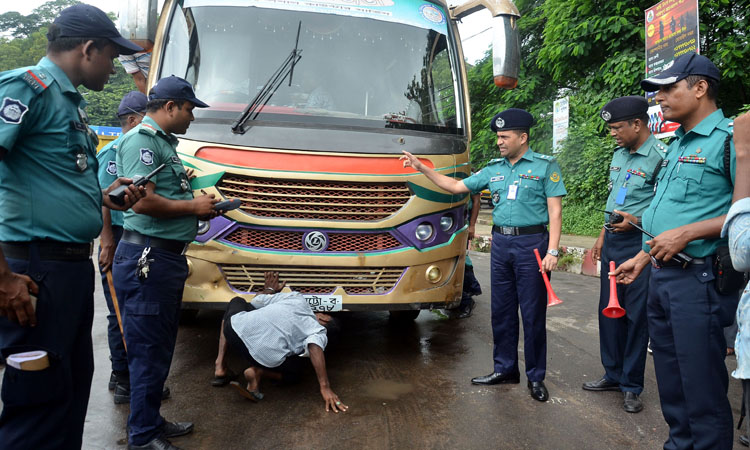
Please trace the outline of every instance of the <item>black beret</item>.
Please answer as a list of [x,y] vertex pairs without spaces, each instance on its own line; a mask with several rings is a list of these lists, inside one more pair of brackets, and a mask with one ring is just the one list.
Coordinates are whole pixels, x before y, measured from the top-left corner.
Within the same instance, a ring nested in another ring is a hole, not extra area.
[[600,115],[603,120],[608,123],[614,123],[641,117],[647,113],[648,109],[648,102],[643,96],[627,96],[613,99],[602,108]]
[[497,132],[503,130],[526,130],[530,129],[533,123],[533,117],[531,114],[524,110],[516,108],[510,108],[495,115],[492,119],[490,125],[492,131]]

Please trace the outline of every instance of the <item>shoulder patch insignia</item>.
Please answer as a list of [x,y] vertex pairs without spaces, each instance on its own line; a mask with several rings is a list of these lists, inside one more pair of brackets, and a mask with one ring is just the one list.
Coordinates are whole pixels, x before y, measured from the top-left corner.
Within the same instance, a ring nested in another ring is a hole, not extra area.
[[16,99],[5,97],[0,108],[0,119],[9,124],[21,124],[23,117],[28,110],[28,106]]
[[117,173],[116,162],[114,161],[110,161],[107,163],[106,172],[111,175],[116,175]]
[[176,156],[172,156],[171,159],[172,162],[175,163],[181,163],[181,160]]
[[151,150],[147,148],[141,148],[140,151],[140,161],[145,165],[152,165],[154,161],[154,152]]
[[560,181],[560,176],[557,172],[553,172],[550,176],[550,179],[551,181],[556,183]]

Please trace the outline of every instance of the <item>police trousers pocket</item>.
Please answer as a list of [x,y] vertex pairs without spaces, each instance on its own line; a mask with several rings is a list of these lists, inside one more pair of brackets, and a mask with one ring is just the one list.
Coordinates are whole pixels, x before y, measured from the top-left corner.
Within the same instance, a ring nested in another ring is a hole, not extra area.
[[159,303],[153,302],[135,302],[131,303],[125,303],[125,311],[127,315],[132,316],[158,316],[160,311]]
[[59,358],[48,351],[49,367],[41,370],[21,370],[6,364],[1,394],[4,405],[11,407],[20,407],[33,406],[56,402],[65,395],[65,374]]

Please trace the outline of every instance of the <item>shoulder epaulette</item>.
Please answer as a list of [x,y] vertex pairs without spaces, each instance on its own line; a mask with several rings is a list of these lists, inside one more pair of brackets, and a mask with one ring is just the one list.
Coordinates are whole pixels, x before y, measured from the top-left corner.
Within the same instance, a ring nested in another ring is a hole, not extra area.
[[52,77],[48,76],[44,70],[39,68],[34,68],[32,69],[27,69],[21,77],[27,84],[36,94],[40,94],[42,92],[47,88],[51,78]]
[[141,123],[140,126],[139,133],[145,134],[151,136],[156,136],[157,132],[155,128],[148,124]]
[[655,146],[660,153],[665,154],[667,151],[667,146],[665,146],[662,142],[657,140],[657,141],[654,146]]
[[733,120],[729,119],[725,119],[716,127],[730,134],[731,135],[733,135]]
[[553,162],[556,160],[554,156],[543,154],[538,153],[534,153],[534,157],[545,161],[548,162]]
[[500,162],[504,160],[506,158],[496,158],[491,160],[487,163],[490,164]]

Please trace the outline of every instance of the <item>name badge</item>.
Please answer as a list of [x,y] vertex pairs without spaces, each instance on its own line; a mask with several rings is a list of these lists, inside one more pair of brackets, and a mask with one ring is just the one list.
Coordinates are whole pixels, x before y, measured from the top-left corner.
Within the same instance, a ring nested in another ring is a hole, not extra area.
[[518,185],[513,184],[509,186],[507,197],[508,200],[515,200],[517,195]]
[[504,176],[496,176],[491,178],[490,181],[491,182],[503,181],[504,180]]

